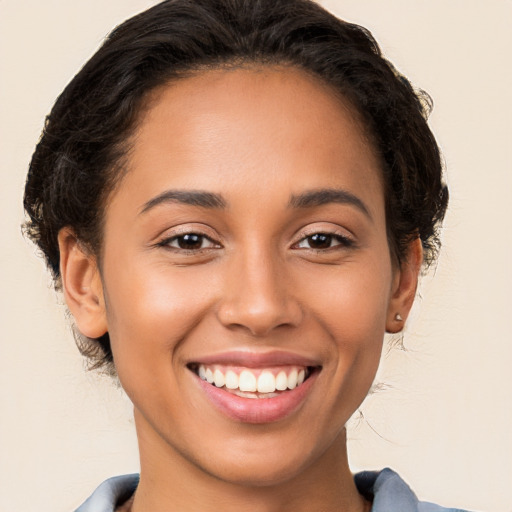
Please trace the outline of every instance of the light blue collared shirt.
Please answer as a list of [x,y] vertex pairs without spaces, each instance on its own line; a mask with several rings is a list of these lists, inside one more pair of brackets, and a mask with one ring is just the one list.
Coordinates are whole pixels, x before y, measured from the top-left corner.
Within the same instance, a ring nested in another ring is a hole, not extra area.
[[[357,488],[362,495],[373,501],[371,512],[466,512],[461,509],[445,508],[426,502],[420,502],[408,485],[401,479],[399,475],[387,467],[381,471],[366,471],[357,473],[354,477]],[[139,474],[130,474],[111,478],[102,483],[94,492],[75,512],[114,512],[116,507],[120,505],[134,493],[139,481]]]

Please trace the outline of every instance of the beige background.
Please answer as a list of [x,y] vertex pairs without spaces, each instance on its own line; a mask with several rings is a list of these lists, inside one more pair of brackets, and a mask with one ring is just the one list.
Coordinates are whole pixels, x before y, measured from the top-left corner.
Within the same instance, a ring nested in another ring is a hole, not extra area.
[[[349,434],[353,470],[389,466],[400,472],[423,499],[476,510],[512,512],[512,366],[511,303],[512,275],[511,52],[512,0],[327,0],[323,3],[342,17],[369,27],[396,66],[433,96],[436,106],[431,120],[446,160],[452,198],[443,239],[445,247],[434,277],[424,279],[421,298],[404,336],[408,352],[392,351],[385,359],[382,377],[388,388],[370,397],[363,408],[364,420],[354,421]],[[34,257],[34,249],[20,237],[22,187],[26,168],[44,119],[58,93],[116,23],[157,2],[145,0],[0,0],[0,131],[1,210],[0,295],[0,511],[72,511],[101,480],[109,476],[138,470],[137,451],[128,401],[109,381],[85,372],[70,335],[60,298],[52,291],[41,261]]]

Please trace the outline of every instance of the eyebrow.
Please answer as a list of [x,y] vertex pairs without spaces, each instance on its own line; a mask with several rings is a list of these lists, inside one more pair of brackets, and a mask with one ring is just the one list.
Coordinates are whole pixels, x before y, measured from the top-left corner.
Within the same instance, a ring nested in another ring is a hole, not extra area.
[[227,204],[224,198],[219,194],[198,190],[167,190],[146,202],[139,213],[142,214],[163,203],[178,203],[212,209],[221,209],[225,208]]
[[[369,211],[363,201],[353,194],[343,189],[323,188],[325,189],[317,189],[291,196],[288,206],[292,208],[310,208],[320,206],[331,203],[337,203],[353,205],[361,211],[371,219]],[[198,190],[167,190],[145,203],[140,212],[142,214],[162,203],[179,203],[213,209],[222,209],[226,208],[227,204],[226,200],[220,194]]]
[[372,219],[368,209],[362,200],[350,192],[342,189],[325,188],[308,191],[298,195],[294,195],[290,198],[289,207],[296,208],[310,208],[320,206],[331,203],[335,203],[346,204],[354,206],[362,212],[368,217]]

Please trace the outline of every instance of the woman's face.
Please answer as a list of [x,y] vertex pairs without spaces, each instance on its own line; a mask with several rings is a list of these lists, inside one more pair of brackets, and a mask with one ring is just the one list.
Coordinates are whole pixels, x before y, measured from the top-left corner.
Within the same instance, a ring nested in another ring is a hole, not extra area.
[[395,312],[400,277],[391,262],[386,234],[383,187],[378,161],[352,108],[322,83],[300,71],[284,67],[209,71],[164,87],[154,94],[137,130],[126,174],[107,205],[101,275],[106,311],[106,320],[119,379],[134,404],[142,458],[151,451],[155,458],[177,458],[224,480],[262,484],[290,478],[337,449],[345,424],[367,394],[378,365],[384,332]]

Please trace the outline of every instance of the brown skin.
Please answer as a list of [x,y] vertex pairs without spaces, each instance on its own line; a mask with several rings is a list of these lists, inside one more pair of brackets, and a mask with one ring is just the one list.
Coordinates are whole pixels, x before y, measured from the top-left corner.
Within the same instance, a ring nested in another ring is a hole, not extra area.
[[[125,507],[133,512],[212,511],[362,511],[369,505],[357,492],[347,463],[345,424],[369,391],[379,363],[384,333],[400,331],[404,323],[394,318],[398,311],[405,320],[413,302],[422,255],[420,241],[414,241],[401,268],[394,266],[386,235],[383,186],[378,160],[352,108],[318,80],[291,68],[254,68],[205,72],[158,90],[138,127],[127,173],[108,202],[100,273],[96,259],[79,245],[70,229],[62,230],[59,237],[65,298],[81,333],[96,338],[108,330],[120,381],[133,402],[141,459],[141,482],[133,500]],[[257,352],[281,350],[318,360],[323,368],[302,405],[287,418],[258,426],[228,419],[207,400],[186,363],[234,349]],[[168,201],[140,213],[148,201],[168,190],[201,190],[223,195],[226,208],[208,208]],[[327,188],[347,191],[363,203],[367,211],[351,203],[330,202],[311,207],[290,207],[290,196]],[[188,233],[205,235],[196,250],[181,250],[175,237]],[[311,236],[316,232],[334,235],[325,248],[313,247]]]

